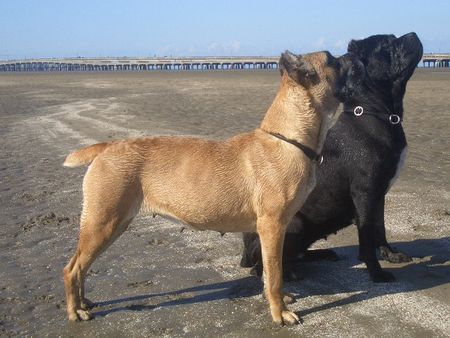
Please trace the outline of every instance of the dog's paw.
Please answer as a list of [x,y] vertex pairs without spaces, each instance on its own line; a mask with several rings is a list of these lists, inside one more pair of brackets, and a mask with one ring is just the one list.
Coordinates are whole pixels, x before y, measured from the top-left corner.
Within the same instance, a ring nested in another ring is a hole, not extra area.
[[412,260],[412,258],[402,253],[391,253],[386,260],[392,263],[402,263],[411,262]]
[[381,255],[383,259],[391,263],[403,263],[410,262],[412,261],[411,257],[410,257],[405,254],[397,252],[382,252]]
[[68,313],[68,317],[69,321],[74,321],[72,322],[80,321],[80,320],[77,313],[74,311],[75,312]]
[[284,303],[286,304],[290,304],[295,303],[295,300],[296,302],[295,296],[289,293],[284,293],[283,298]]
[[376,273],[371,275],[371,278],[373,282],[378,283],[382,283],[395,282],[396,280],[393,274],[389,272],[385,271],[380,271]]
[[273,322],[279,325],[292,325],[297,324],[300,322],[300,318],[293,312],[286,309],[288,308],[284,307],[284,309],[280,309],[274,310],[272,307],[271,311]]
[[293,312],[291,311],[285,310],[281,312],[282,319],[282,323],[280,324],[290,325],[294,325],[299,323],[300,322],[300,318]]
[[75,321],[73,322],[82,321],[87,321],[92,319],[92,315],[86,310],[79,309],[72,312],[68,313],[68,317],[69,321]]
[[400,252],[397,252],[393,247],[392,249],[389,245],[385,245],[379,247],[381,257],[385,260],[391,263],[401,263],[410,262],[413,260],[408,256]]
[[88,299],[87,298],[83,298],[85,299],[81,300],[81,309],[84,310],[88,310],[96,306],[96,304]]
[[79,320],[84,321],[88,321],[92,319],[92,316],[89,311],[80,309],[76,311],[76,312],[79,318]]

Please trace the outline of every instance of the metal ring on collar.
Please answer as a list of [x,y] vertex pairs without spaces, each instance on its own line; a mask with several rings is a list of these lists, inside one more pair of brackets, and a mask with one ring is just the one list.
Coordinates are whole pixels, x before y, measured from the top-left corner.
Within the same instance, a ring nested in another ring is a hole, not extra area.
[[323,163],[324,159],[323,155],[320,155],[318,162],[319,166],[320,165]]
[[363,114],[364,110],[362,106],[357,106],[353,109],[355,110],[353,111],[355,116],[361,116]]
[[399,124],[401,121],[401,119],[399,115],[395,114],[391,114],[389,117],[389,122],[393,125]]

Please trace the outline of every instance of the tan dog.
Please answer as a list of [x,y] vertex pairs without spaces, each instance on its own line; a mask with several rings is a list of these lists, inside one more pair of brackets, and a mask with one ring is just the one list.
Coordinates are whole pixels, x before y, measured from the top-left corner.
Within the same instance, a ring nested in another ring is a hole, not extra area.
[[259,128],[251,132],[237,135],[225,141],[216,141],[185,137],[149,137],[97,144],[77,151],[67,156],[64,166],[74,167],[91,163],[83,180],[84,199],[77,251],[63,271],[69,320],[87,320],[91,318],[87,309],[91,304],[84,296],[84,281],[86,273],[96,257],[124,232],[141,209],[153,213],[172,217],[197,229],[224,232],[257,232],[261,238],[265,280],[265,289],[273,320],[278,323],[298,323],[299,317],[287,309],[282,296],[282,252],[285,229],[315,184],[315,163],[307,156],[321,151],[325,136],[338,105],[334,95],[336,83],[343,78],[340,71],[342,60],[333,58],[329,53],[323,52],[297,56],[287,52],[280,57],[282,73],[281,87]]

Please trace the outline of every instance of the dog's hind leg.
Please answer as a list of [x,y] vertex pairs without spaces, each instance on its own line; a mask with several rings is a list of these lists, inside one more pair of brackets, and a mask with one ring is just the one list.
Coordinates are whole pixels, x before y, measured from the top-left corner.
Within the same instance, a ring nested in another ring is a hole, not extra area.
[[278,221],[268,217],[260,217],[257,222],[257,229],[261,242],[264,273],[264,290],[269,303],[273,321],[280,324],[295,324],[299,322],[298,316],[294,313],[288,310],[283,299],[282,286],[282,258],[283,244],[286,226],[282,224]]
[[63,273],[65,289],[66,299],[66,303],[67,312],[69,320],[74,321],[80,320],[76,311],[76,310],[82,307],[80,305],[79,292],[79,286],[76,284],[77,280],[76,276],[73,275],[77,273],[75,270],[76,268],[76,263],[78,259],[78,249],[74,256],[73,255],[69,262],[65,267]]
[[[104,240],[103,243],[98,243],[98,249],[96,246],[93,251],[99,250],[96,257],[92,257],[87,266],[83,271],[85,273],[81,276],[80,291],[80,304],[82,310],[88,310],[95,307],[95,303],[91,301],[85,297],[85,283],[84,283],[87,271],[88,271],[89,267],[95,259],[99,254],[107,249],[107,247],[113,243],[128,227],[132,220],[133,219],[128,219],[130,220],[123,221],[116,225],[116,229],[111,237]],[[113,226],[112,224],[111,228],[115,227]]]
[[91,314],[86,310],[94,304],[84,297],[84,283],[87,271],[96,258],[125,231],[131,220],[121,220],[114,218],[104,222],[96,223],[89,220],[82,222],[78,247],[75,254],[67,265],[64,270],[64,280],[66,293],[67,311],[69,319],[74,321],[91,319]]
[[64,280],[69,321],[88,320],[92,317],[86,309],[93,303],[84,298],[84,281],[89,268],[96,258],[124,232],[139,210],[142,200],[142,195],[135,182],[122,182],[118,176],[114,181],[107,174],[97,175],[91,169],[85,177],[84,188],[84,201],[80,227],[78,246],[75,254],[64,269]]

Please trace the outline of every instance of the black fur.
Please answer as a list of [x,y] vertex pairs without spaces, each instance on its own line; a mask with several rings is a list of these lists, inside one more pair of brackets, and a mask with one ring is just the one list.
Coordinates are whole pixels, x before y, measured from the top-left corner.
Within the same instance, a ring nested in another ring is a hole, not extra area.
[[[410,33],[398,38],[393,35],[377,35],[349,43],[348,51],[361,60],[365,68],[362,73],[360,66],[352,68],[346,83],[336,94],[344,103],[344,110],[350,113],[342,113],[335,125],[330,129],[323,149],[324,163],[317,169],[317,185],[291,224],[286,235],[283,256],[285,279],[294,276],[293,265],[298,256],[304,256],[310,259],[327,257],[332,259],[337,257],[329,250],[307,250],[314,242],[352,224],[357,224],[359,239],[359,258],[366,263],[371,279],[376,282],[388,282],[394,280],[394,275],[382,270],[376,256],[376,249],[379,248],[383,258],[391,262],[410,261],[409,257],[392,249],[387,242],[384,221],[384,198],[389,188],[389,182],[395,175],[401,152],[407,144],[401,124],[392,125],[385,119],[377,118],[376,114],[396,114],[403,118],[403,99],[407,84],[422,56],[422,44],[415,33]],[[257,234],[244,234],[244,250],[240,266],[254,267],[253,272],[260,275],[262,271],[260,245]],[[357,117],[350,112],[357,106],[362,106],[369,114]]]

